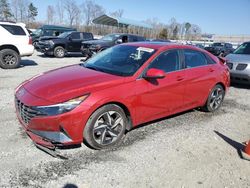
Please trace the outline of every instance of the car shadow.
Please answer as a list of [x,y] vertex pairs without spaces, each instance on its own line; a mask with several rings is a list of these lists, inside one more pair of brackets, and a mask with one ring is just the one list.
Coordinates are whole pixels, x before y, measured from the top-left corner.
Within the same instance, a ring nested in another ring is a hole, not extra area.
[[248,160],[249,159],[245,159],[243,156],[242,152],[244,151],[245,145],[234,140],[233,140],[230,138],[224,135],[219,132],[214,130],[215,133],[220,137],[227,143],[233,147],[234,148],[235,148],[240,158],[244,160]]
[[37,66],[38,65],[35,61],[31,60],[21,60],[19,68],[21,68],[27,66]]
[[248,84],[241,84],[235,83],[231,83],[231,87],[232,87],[240,89],[250,89],[250,83]]
[[[69,55],[65,55],[65,57],[61,58],[57,58],[58,59],[68,58],[72,58],[83,57],[81,58],[86,57],[84,55],[80,54],[67,54]],[[41,57],[42,58],[56,58],[56,57],[52,55],[50,55],[38,54],[37,56]]]

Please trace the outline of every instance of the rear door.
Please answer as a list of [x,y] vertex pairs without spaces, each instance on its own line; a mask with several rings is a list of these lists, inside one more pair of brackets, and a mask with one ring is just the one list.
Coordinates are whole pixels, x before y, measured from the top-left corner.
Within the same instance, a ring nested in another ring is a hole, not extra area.
[[216,82],[216,63],[211,60],[203,53],[199,51],[187,49],[185,49],[181,52],[183,52],[185,68],[186,87],[185,91],[184,100],[184,105],[189,109],[196,107],[197,107],[204,104],[207,98],[211,88]]
[[138,90],[137,97],[138,95],[137,117],[139,118],[139,122],[144,122],[148,121],[181,111],[182,111],[184,90],[185,86],[184,82],[185,82],[185,74],[181,68],[180,58],[180,54],[179,50],[169,50],[162,53],[152,61],[148,68],[154,68],[163,70],[165,73],[165,78],[161,79],[153,79],[149,80],[141,79],[137,80],[137,86]]
[[71,52],[80,52],[81,45],[82,39],[82,34],[79,32],[75,32],[71,34],[69,38],[68,45],[68,51]]

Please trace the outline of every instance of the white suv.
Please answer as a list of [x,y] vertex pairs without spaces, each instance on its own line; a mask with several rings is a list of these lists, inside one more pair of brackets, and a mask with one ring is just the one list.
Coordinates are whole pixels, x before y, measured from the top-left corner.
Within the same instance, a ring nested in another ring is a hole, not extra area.
[[16,68],[19,66],[20,62],[20,57],[25,56],[30,56],[34,53],[34,48],[32,44],[32,40],[29,34],[29,33],[25,27],[25,24],[21,23],[4,22],[0,21],[0,67],[4,69],[11,69]]

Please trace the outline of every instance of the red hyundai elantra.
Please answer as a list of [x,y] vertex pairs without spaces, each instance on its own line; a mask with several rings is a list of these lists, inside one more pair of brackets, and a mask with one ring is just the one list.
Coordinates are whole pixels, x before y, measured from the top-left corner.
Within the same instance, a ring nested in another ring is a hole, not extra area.
[[120,142],[126,131],[140,124],[198,107],[210,112],[217,110],[221,105],[230,82],[228,68],[219,59],[207,52],[196,47],[164,43],[128,43],[107,49],[81,64],[69,66],[47,72],[41,75],[34,77],[23,83],[16,89],[15,100],[18,118],[29,136],[35,143],[52,149],[59,146],[79,144],[84,141],[93,148],[98,149],[108,148]]

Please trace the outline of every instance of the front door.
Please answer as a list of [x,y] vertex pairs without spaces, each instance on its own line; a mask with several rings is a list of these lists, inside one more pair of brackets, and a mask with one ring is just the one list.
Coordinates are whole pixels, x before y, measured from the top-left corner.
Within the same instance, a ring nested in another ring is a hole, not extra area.
[[165,72],[165,78],[161,79],[148,79],[150,80],[141,79],[137,80],[137,85],[138,107],[136,111],[139,122],[145,122],[172,114],[181,111],[183,103],[183,99],[185,84],[185,74],[181,69],[180,56],[180,52],[177,50],[169,50],[162,53],[156,58],[151,63],[147,69],[153,68],[160,69]]
[[81,35],[79,32],[75,32],[77,33],[72,33],[69,38],[68,47],[68,51],[71,52],[80,52],[82,42]]

